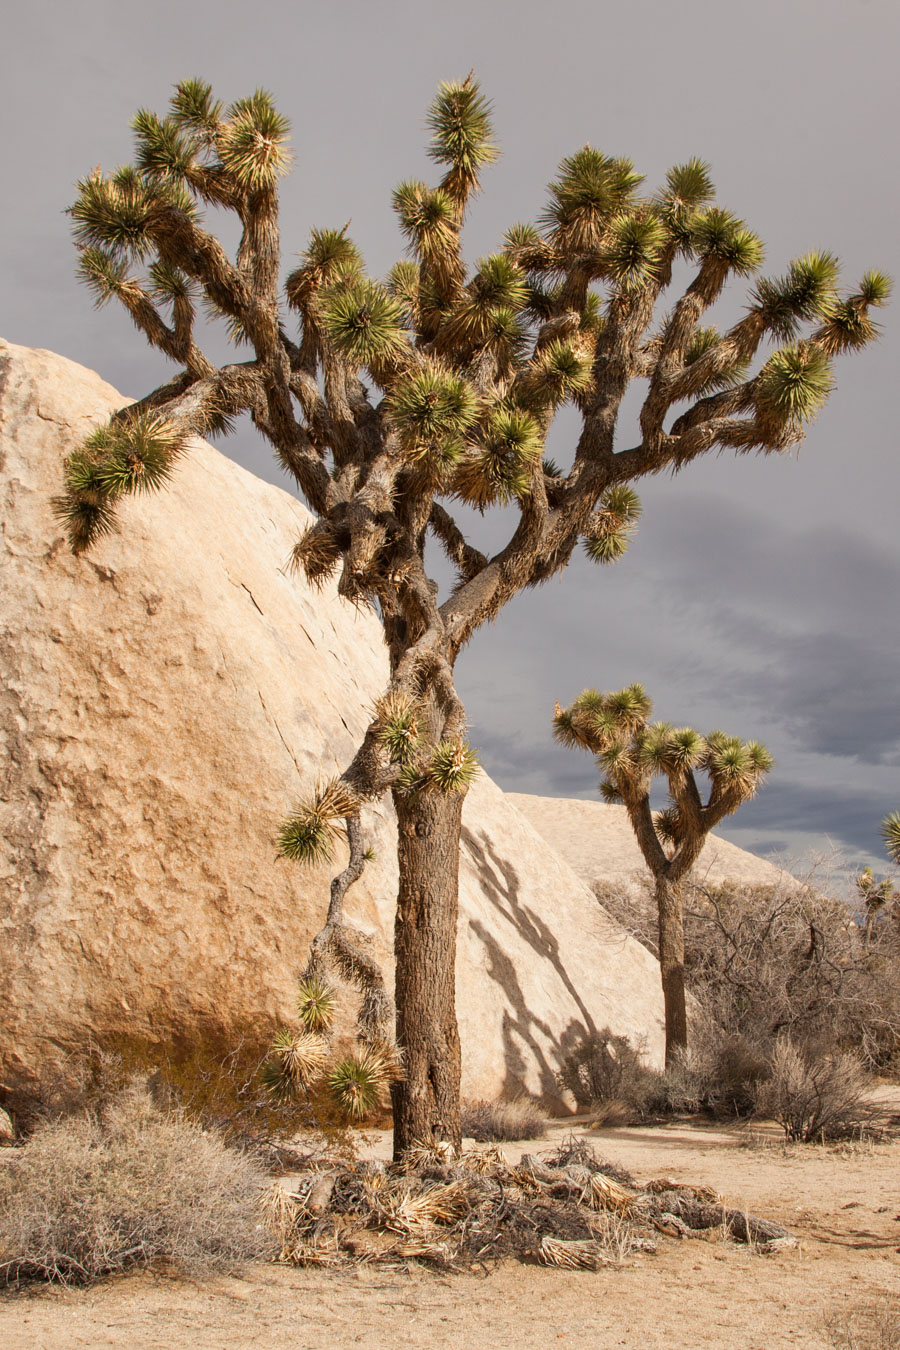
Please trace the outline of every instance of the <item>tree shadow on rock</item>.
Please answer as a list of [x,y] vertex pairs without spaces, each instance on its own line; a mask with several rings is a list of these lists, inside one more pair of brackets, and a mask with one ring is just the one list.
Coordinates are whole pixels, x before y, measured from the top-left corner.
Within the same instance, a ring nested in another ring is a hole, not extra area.
[[[491,930],[477,919],[469,920],[469,928],[483,944],[489,956],[488,974],[505,991],[511,1007],[504,1012],[503,1031],[505,1073],[504,1096],[524,1092],[527,1069],[525,1046],[530,1051],[539,1070],[542,1096],[561,1106],[562,1102],[557,1073],[563,1059],[583,1037],[598,1030],[562,959],[557,938],[541,917],[520,901],[521,881],[515,869],[507,858],[501,858],[486,835],[463,827],[463,841],[471,856],[484,894],[499,913],[542,960],[549,961],[581,1015],[581,1019],[571,1019],[564,1029],[554,1028],[528,1005],[513,962]],[[554,1048],[555,1067],[547,1060],[547,1044]]]

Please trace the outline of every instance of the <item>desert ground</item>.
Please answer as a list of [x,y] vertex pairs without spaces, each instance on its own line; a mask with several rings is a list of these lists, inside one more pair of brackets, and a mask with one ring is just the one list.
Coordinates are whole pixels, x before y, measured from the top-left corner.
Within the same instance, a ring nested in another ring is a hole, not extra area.
[[[717,1241],[661,1239],[657,1254],[632,1257],[620,1268],[590,1274],[506,1263],[494,1269],[452,1274],[365,1265],[340,1271],[256,1265],[202,1282],[159,1269],[120,1277],[87,1290],[32,1287],[0,1297],[0,1344],[7,1350],[72,1350],[76,1347],[139,1347],[144,1350],[183,1345],[195,1350],[253,1347],[300,1350],[436,1346],[531,1350],[561,1344],[598,1350],[622,1346],[674,1350],[716,1348],[821,1350],[831,1345],[827,1317],[861,1303],[900,1296],[900,1141],[832,1146],[783,1146],[775,1128],[709,1126],[695,1120],[659,1126],[592,1130],[587,1122],[554,1124],[542,1142],[504,1145],[508,1157],[549,1147],[571,1131],[587,1138],[600,1155],[630,1170],[640,1183],[663,1175],[716,1188],[729,1202],[780,1221],[798,1237],[798,1247],[767,1256]],[[386,1156],[388,1136],[369,1135],[368,1152]]]

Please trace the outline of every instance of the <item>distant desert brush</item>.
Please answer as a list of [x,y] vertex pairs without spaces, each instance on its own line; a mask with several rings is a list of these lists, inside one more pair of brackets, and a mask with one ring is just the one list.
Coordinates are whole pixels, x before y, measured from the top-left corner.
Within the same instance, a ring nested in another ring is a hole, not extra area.
[[246,1156],[227,1147],[217,1134],[206,1131],[175,1113],[161,1112],[144,1089],[130,1087],[109,1101],[100,1113],[86,1112],[40,1126],[15,1158],[0,1170],[0,1282],[15,1283],[27,1278],[82,1284],[135,1264],[163,1259],[196,1271],[227,1267],[272,1253],[272,1244],[259,1225],[256,1206],[264,1176]]
[[858,1304],[827,1319],[826,1326],[831,1343],[836,1350],[900,1350],[900,1300],[885,1297],[874,1302]]
[[510,1101],[463,1100],[461,1111],[462,1131],[464,1136],[472,1138],[479,1142],[497,1142],[539,1138],[544,1134],[548,1121],[538,1105],[528,1097],[520,1095]]

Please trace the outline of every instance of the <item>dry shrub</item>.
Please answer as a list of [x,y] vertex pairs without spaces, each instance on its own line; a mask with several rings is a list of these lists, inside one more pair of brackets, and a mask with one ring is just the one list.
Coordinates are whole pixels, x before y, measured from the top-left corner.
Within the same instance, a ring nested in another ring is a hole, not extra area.
[[777,1042],[771,1058],[770,1076],[759,1088],[756,1104],[758,1113],[777,1119],[789,1140],[806,1142],[842,1139],[862,1134],[873,1121],[872,1109],[864,1100],[867,1080],[859,1059],[852,1055],[841,1053],[828,1057],[818,1057],[782,1036]]
[[710,1113],[719,1116],[741,1116],[753,1113],[760,1083],[769,1075],[768,1060],[739,1036],[726,1036],[707,1019],[697,1018],[693,1027],[693,1045],[662,1073],[647,1066],[640,1052],[625,1037],[614,1035],[607,1029],[579,1041],[565,1058],[558,1078],[560,1085],[573,1093],[580,1108],[591,1110],[598,1125],[614,1125],[678,1114]]
[[175,1112],[161,1111],[144,1088],[130,1087],[109,1100],[103,1109],[39,1125],[26,1145],[0,1171],[0,1278],[8,1283],[30,1278],[81,1284],[135,1264],[164,1259],[186,1269],[226,1268],[271,1252],[273,1246],[260,1227],[256,1211],[264,1174],[248,1158]]
[[826,1327],[834,1350],[900,1350],[900,1303],[895,1299],[884,1298],[875,1302],[859,1304],[848,1310],[833,1314],[826,1319]]
[[536,1102],[526,1096],[520,1095],[510,1101],[464,1100],[461,1105],[462,1134],[479,1142],[497,1142],[534,1139],[543,1136],[549,1121]]
[[708,1113],[716,1117],[743,1117],[754,1113],[759,1086],[770,1073],[768,1058],[742,1036],[725,1033],[708,1019],[701,1015],[694,1018],[691,1046],[668,1067],[663,1077],[664,1110],[681,1114]]
[[580,1108],[594,1111],[607,1123],[653,1114],[664,1108],[664,1087],[661,1075],[646,1066],[639,1051],[623,1036],[616,1035],[607,1028],[581,1039],[564,1058],[558,1076],[559,1085],[571,1092]]

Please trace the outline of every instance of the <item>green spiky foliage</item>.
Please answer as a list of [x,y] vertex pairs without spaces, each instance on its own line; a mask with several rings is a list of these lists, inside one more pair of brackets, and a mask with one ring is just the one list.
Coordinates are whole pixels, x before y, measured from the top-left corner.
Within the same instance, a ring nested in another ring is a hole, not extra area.
[[638,496],[628,485],[620,484],[609,489],[602,496],[599,510],[593,513],[590,527],[585,529],[583,536],[584,549],[588,557],[594,562],[602,565],[617,562],[626,552],[635,531],[642,509]]
[[387,751],[391,762],[406,766],[413,758],[420,746],[421,732],[421,710],[414,699],[397,691],[390,691],[375,707],[375,722],[378,738]]
[[427,767],[427,784],[436,791],[445,794],[464,794],[479,772],[479,766],[476,753],[464,740],[443,741],[435,748]]
[[320,1035],[308,1030],[296,1032],[286,1028],[276,1034],[268,1055],[261,1069],[261,1079],[266,1089],[277,1101],[287,1102],[309,1087],[315,1078],[323,1072],[329,1059],[327,1045]]
[[337,1063],[328,1075],[328,1086],[338,1107],[349,1120],[358,1124],[374,1113],[381,1104],[383,1093],[390,1080],[388,1068],[383,1055],[377,1050],[367,1049],[358,1054],[348,1056]]
[[[659,948],[666,1016],[666,1056],[669,1063],[687,1048],[687,1024],[684,979],[684,938],[680,883],[696,861],[712,828],[753,796],[774,764],[770,753],[758,741],[742,741],[715,730],[705,737],[690,727],[677,728],[666,722],[651,722],[652,704],[642,685],[634,684],[616,692],[583,691],[567,709],[555,704],[553,734],[563,746],[591,751],[602,773],[600,792],[606,804],[624,806],[644,859],[653,876],[659,915]],[[652,812],[650,802],[652,785],[657,776],[666,779],[670,801],[664,810]]]
[[757,406],[764,415],[787,423],[800,424],[810,419],[820,410],[832,388],[833,378],[827,354],[820,348],[805,343],[777,350],[769,359],[758,378],[756,397]]
[[298,981],[297,996],[297,1009],[299,1019],[308,1032],[319,1035],[325,1035],[330,1029],[334,1018],[336,998],[334,989],[318,976],[314,975]]
[[403,309],[384,288],[369,279],[360,279],[331,287],[322,300],[323,329],[337,351],[353,367],[368,366],[370,370],[383,369],[407,349],[407,341],[403,326]]
[[97,429],[65,460],[65,493],[54,502],[57,516],[66,529],[70,546],[76,554],[83,552],[105,535],[115,531],[115,504],[123,495],[147,493],[158,490],[168,482],[184,449],[185,436],[175,425],[147,409],[129,409],[119,419]]
[[452,478],[452,485],[456,496],[481,510],[496,504],[505,504],[528,493],[541,455],[541,442],[536,422],[527,413],[501,409],[491,415],[481,433],[481,438],[471,446],[468,453],[456,468]]
[[[343,599],[375,607],[384,627],[389,690],[408,704],[386,720],[376,711],[340,781],[354,799],[336,803],[317,791],[284,823],[278,848],[286,858],[325,863],[345,835],[350,859],[334,881],[322,955],[339,950],[373,988],[372,965],[338,941],[343,896],[367,863],[360,806],[391,790],[414,839],[417,810],[457,831],[459,799],[470,780],[464,710],[454,683],[455,662],[465,646],[515,595],[560,573],[580,548],[601,565],[623,560],[639,519],[639,482],[722,450],[774,452],[795,446],[833,387],[832,364],[872,341],[890,285],[881,273],[867,272],[855,288],[843,290],[834,258],[825,252],[801,254],[778,278],[759,277],[763,244],[746,223],[717,202],[710,168],[696,157],[672,168],[655,191],[629,159],[586,144],[563,159],[533,220],[514,225],[472,267],[461,237],[469,207],[497,153],[489,103],[473,76],[440,86],[427,117],[436,182],[406,178],[392,193],[403,256],[383,279],[372,275],[347,226],[322,221],[300,249],[282,293],[278,184],[291,162],[287,121],[264,90],[227,105],[201,78],[180,82],[165,113],[142,108],[135,117],[133,163],[83,178],[70,211],[82,278],[97,304],[120,303],[148,342],[174,364],[171,377],[71,455],[57,509],[71,546],[80,553],[114,530],[121,498],[165,486],[191,436],[224,431],[248,412],[314,513],[288,561],[297,586],[333,581]],[[410,1082],[395,1094],[398,1148],[426,1135],[440,1119],[458,1144],[458,1072],[446,1064],[446,1046],[456,1044],[451,981],[422,992],[410,976],[418,930],[408,949],[398,940],[398,1024],[429,1028],[430,1050],[410,1060]],[[649,762],[690,782],[697,746],[660,742],[645,764],[613,707],[597,717],[608,733],[606,791],[628,801],[624,772],[650,774]],[[761,770],[758,753],[705,739],[720,800],[735,800]],[[425,864],[433,835],[427,832],[403,893],[427,897],[431,923],[454,911],[453,888]],[[468,509],[507,508],[513,525],[492,556],[472,542]],[[706,313],[734,283],[747,291],[746,309],[732,326],[713,330]],[[205,351],[197,316],[205,314],[240,351],[238,360],[217,362]],[[548,439],[563,408],[580,426],[556,464],[547,458]],[[445,598],[429,572],[433,548],[444,553],[456,581]],[[619,422],[636,386],[643,397],[634,438],[625,441]],[[229,217],[233,249],[214,233],[223,212]],[[442,928],[439,943],[450,961],[454,937]]]
[[217,148],[223,167],[245,191],[253,193],[272,188],[288,168],[291,156],[285,146],[290,122],[277,111],[270,95],[261,88],[248,98],[239,100],[230,108],[229,115],[217,138]]
[[475,420],[478,409],[478,399],[474,389],[463,380],[436,364],[429,364],[398,380],[388,400],[392,420],[397,430],[403,450],[409,461],[428,469],[440,477],[459,460],[464,450],[466,433]]
[[442,83],[428,115],[427,124],[433,135],[429,151],[431,158],[447,170],[442,187],[459,206],[464,206],[469,197],[478,188],[480,171],[497,158],[497,147],[493,144],[489,102],[483,96],[471,73],[463,83]]
[[881,831],[888,857],[895,863],[900,865],[900,811],[893,811],[886,816],[882,822]]
[[319,786],[310,800],[298,804],[290,817],[282,824],[278,836],[278,856],[309,865],[318,865],[330,862],[333,858],[335,844],[341,834],[339,823],[359,814],[359,797],[349,784],[339,777]]

